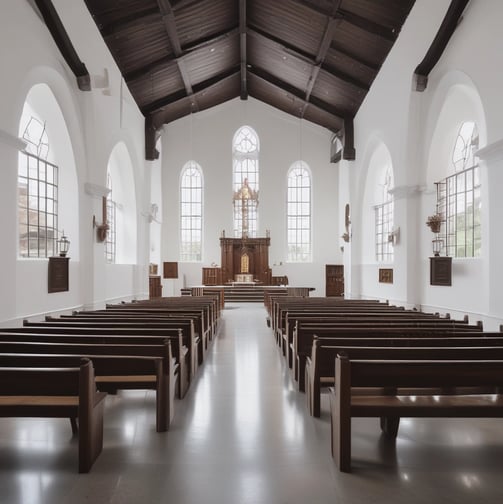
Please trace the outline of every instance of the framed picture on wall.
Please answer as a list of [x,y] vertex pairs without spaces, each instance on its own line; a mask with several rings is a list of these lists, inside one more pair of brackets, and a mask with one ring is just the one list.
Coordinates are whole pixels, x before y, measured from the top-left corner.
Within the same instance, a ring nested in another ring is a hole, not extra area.
[[168,279],[172,278],[170,279],[178,278],[178,263],[176,262],[164,262],[163,265],[163,278]]

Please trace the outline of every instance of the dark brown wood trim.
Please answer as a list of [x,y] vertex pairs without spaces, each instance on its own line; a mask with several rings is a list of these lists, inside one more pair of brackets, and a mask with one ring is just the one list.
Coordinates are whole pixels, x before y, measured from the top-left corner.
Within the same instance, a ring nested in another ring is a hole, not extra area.
[[[282,80],[272,75],[266,71],[256,66],[251,69],[249,69],[250,73],[259,78],[266,81],[270,84],[277,87],[285,92],[290,93],[303,102],[305,102],[305,93],[301,90]],[[311,96],[308,103],[340,119],[344,119],[345,113],[336,107],[333,106],[320,99]]]
[[448,43],[459,23],[465,9],[470,0],[452,0],[439,29],[425,56],[419,65],[415,68],[416,84],[416,91],[423,91],[427,88],[428,77],[430,73],[439,60],[446,48]]
[[369,88],[367,84],[362,82],[331,66],[324,62],[320,63],[316,61],[315,57],[293,46],[278,38],[265,33],[255,27],[250,27],[249,25],[247,32],[251,36],[276,45],[276,47],[281,47],[285,53],[312,66],[318,66],[318,72],[320,68],[332,76],[337,78],[346,83],[355,87],[360,91],[368,92]]
[[90,76],[85,65],[80,59],[51,0],[35,0],[37,6],[60,52],[76,77],[79,89],[83,91],[90,91],[91,87]]
[[345,118],[344,123],[344,130],[343,145],[342,158],[346,160],[355,160],[356,156],[356,153],[354,145],[354,124],[352,118]]
[[[372,34],[393,42],[395,41],[398,36],[398,31],[393,28],[382,25],[369,20],[343,9],[339,9],[336,16],[337,17]],[[297,3],[306,7],[314,11],[327,16],[332,16],[330,11],[307,0],[292,0]]]
[[239,21],[240,43],[240,62],[241,84],[240,94],[241,100],[247,100],[248,96],[247,81],[247,28],[246,30],[247,18],[246,14],[247,5],[246,0],[239,0]]
[[235,75],[240,72],[240,67],[234,67],[226,71],[196,85],[193,87],[194,95],[187,98],[185,91],[179,91],[171,94],[142,106],[141,110],[144,115],[148,115],[183,99],[191,101],[193,96],[230,77]]

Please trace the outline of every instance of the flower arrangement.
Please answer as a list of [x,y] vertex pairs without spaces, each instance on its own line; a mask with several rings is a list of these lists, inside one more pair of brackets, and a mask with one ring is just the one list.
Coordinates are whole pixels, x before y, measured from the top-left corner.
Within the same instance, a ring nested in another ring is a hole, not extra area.
[[431,231],[434,233],[439,233],[442,221],[442,216],[438,213],[431,216],[428,216],[428,218],[426,222],[426,225],[430,227]]

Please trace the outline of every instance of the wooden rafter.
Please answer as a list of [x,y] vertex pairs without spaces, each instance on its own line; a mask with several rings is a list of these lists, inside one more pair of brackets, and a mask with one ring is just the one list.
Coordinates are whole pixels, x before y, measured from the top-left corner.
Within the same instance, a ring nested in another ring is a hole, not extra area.
[[[280,79],[262,69],[255,66],[249,71],[255,76],[281,90],[292,95],[304,104],[306,102],[305,97],[305,92]],[[340,120],[343,120],[346,114],[337,107],[315,97],[311,96],[308,104],[318,109],[330,114]]]
[[182,47],[182,55],[178,58],[174,57],[162,57],[145,65],[124,74],[124,78],[128,82],[148,76],[150,73],[162,68],[171,62],[175,62],[180,59],[184,58],[196,51],[206,47],[211,46],[221,41],[237,35],[239,32],[239,27],[233,27],[232,29],[223,31],[212,36],[203,38],[186,45]]
[[191,97],[191,100],[193,111],[198,111],[198,105],[193,90],[186,64],[182,57],[182,50],[179,38],[173,9],[169,0],[157,0],[157,1],[166,30],[169,38],[184,85],[187,96]]
[[[292,46],[279,38],[266,34],[254,27],[249,26],[247,31],[249,35],[255,38],[260,39],[266,43],[273,44],[277,47],[281,48],[285,53],[293,57],[310,65],[316,66],[317,64],[316,59],[311,55]],[[369,85],[354,78],[324,62],[319,65],[320,69],[326,72],[332,76],[365,92],[369,91]]]
[[305,101],[301,115],[302,119],[304,116],[307,108],[309,104],[309,100],[320,71],[321,66],[324,62],[334,36],[335,31],[339,22],[334,18],[340,6],[342,0],[335,0],[331,16],[328,20],[327,25],[323,34],[319,49],[315,59],[315,63],[312,67],[306,91]]
[[246,27],[247,23],[246,14],[247,4],[246,0],[239,0],[239,21],[240,43],[240,71],[241,85],[240,94],[241,100],[247,100],[248,96],[247,81],[247,32]]
[[[338,9],[336,17],[337,17],[374,35],[378,36],[391,42],[394,42],[398,36],[398,31],[391,27],[384,26],[380,24],[362,17],[347,10],[343,9]],[[314,11],[327,16],[331,15],[330,11],[314,3],[312,3],[308,0],[292,0],[297,3]]]
[[343,54],[349,58],[353,60],[359,65],[365,67],[375,73],[379,72],[380,66],[366,59],[365,59],[344,47],[340,46],[336,41],[332,41],[331,45],[331,49],[332,49]]
[[76,77],[79,89],[83,91],[90,91],[91,87],[90,76],[85,65],[80,59],[75,49],[51,0],[35,0],[38,8],[60,52]]
[[[180,90],[171,94],[154,101],[141,107],[141,111],[145,115],[151,114],[161,109],[188,97],[186,96],[184,91]],[[240,72],[240,67],[235,66],[221,73],[195,85],[193,89],[195,95],[206,90],[224,80]]]
[[470,0],[452,0],[439,29],[423,60],[415,69],[416,81],[416,91],[424,91],[427,86],[428,76],[442,55],[458,24],[464,10]]

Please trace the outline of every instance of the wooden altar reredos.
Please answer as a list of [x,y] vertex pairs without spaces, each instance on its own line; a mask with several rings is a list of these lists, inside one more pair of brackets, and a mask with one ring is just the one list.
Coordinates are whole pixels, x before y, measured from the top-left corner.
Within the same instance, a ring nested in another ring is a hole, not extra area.
[[[262,283],[266,285],[270,285],[272,280],[272,272],[269,266],[268,254],[270,243],[270,237],[262,238],[230,238],[220,237],[221,253],[221,261],[222,279],[223,283],[234,282],[238,274],[251,274],[254,280]],[[247,271],[243,271],[243,265]]]

